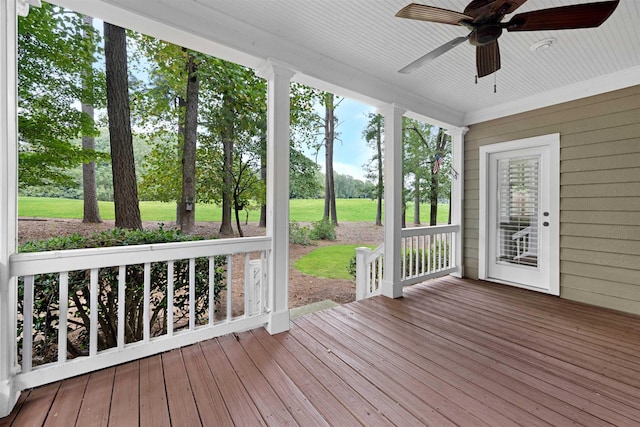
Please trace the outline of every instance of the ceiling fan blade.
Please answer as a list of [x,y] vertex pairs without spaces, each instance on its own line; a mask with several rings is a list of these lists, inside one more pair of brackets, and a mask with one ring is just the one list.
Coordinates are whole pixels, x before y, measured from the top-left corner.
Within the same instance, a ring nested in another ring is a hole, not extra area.
[[546,9],[518,14],[513,17],[510,21],[503,26],[509,31],[521,31],[554,30],[588,28],[597,27],[603,23],[611,15],[618,5],[619,0],[594,3],[580,4]]
[[396,17],[446,24],[457,25],[462,20],[472,21],[473,17],[457,12],[445,9],[425,5],[413,3],[406,6],[396,13]]
[[472,16],[475,18],[486,17],[500,13],[502,15],[511,14],[518,8],[524,4],[527,0],[472,0],[466,7],[463,13],[467,15]]
[[492,74],[501,68],[499,46],[497,40],[484,46],[478,46],[476,50],[476,58],[477,74],[479,78]]
[[421,57],[416,60],[398,71],[400,73],[407,74],[412,72],[445,53],[467,40],[470,38],[470,34],[464,37],[458,37],[441,46]]

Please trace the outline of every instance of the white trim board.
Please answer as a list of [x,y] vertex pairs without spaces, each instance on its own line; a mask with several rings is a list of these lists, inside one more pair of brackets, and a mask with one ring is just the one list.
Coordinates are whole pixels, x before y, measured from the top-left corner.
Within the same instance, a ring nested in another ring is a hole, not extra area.
[[619,72],[602,76],[545,92],[523,99],[472,112],[466,113],[464,118],[465,126],[513,115],[558,104],[630,87],[640,84],[640,65]]

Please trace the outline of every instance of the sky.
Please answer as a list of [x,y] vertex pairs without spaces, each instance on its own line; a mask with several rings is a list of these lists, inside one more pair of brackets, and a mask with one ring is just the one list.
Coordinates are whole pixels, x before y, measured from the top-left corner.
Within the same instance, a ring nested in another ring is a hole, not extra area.
[[[357,179],[366,180],[363,165],[369,162],[374,152],[370,149],[361,135],[368,121],[367,114],[376,111],[373,107],[345,97],[336,109],[335,114],[339,120],[336,129],[338,137],[334,144],[334,171],[342,175],[349,175]],[[316,161],[321,166],[321,170],[324,174],[324,150],[319,151],[316,159],[314,150],[306,150],[304,154]],[[323,106],[319,112],[324,115]]]

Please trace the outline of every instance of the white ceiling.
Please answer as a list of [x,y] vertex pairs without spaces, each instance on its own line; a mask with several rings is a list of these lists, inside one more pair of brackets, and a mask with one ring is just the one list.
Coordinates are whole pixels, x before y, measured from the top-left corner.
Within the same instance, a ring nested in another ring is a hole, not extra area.
[[[286,64],[299,73],[294,79],[374,104],[394,102],[421,116],[459,126],[535,107],[640,83],[640,0],[622,0],[613,15],[598,29],[504,33],[499,40],[503,68],[495,74],[498,93],[494,93],[494,75],[475,81],[475,48],[466,42],[410,75],[399,74],[397,70],[435,48],[456,37],[466,35],[468,31],[462,27],[399,19],[393,15],[411,0],[87,0],[58,0],[57,3],[100,18],[256,68],[268,57]],[[571,4],[586,3],[590,0],[528,0],[516,13]],[[424,4],[460,11],[464,9],[469,0],[424,0]],[[550,49],[530,51],[530,45],[549,37],[557,39]],[[134,16],[113,6],[147,17]]]

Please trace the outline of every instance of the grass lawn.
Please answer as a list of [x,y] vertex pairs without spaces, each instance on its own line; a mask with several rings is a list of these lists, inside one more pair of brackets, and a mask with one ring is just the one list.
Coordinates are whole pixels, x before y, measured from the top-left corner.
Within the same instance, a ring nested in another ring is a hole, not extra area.
[[372,245],[366,245],[350,244],[348,245],[335,245],[323,247],[314,250],[301,258],[296,262],[295,267],[303,273],[318,277],[333,279],[352,279],[348,270],[350,261],[355,254],[356,247],[366,246],[372,248],[376,247]]
[[[83,218],[83,200],[31,197],[20,196],[18,204],[18,213],[19,217],[44,218]],[[338,222],[375,222],[376,201],[367,199],[337,199]],[[291,199],[290,204],[290,220],[298,222],[311,222],[321,220],[324,209],[324,199]],[[139,203],[142,220],[171,222],[175,220],[176,208],[174,203],[168,203],[148,201],[143,201]],[[221,207],[212,204],[196,204],[196,221],[221,221]],[[99,206],[101,218],[105,220],[111,220],[115,219],[113,202],[99,202]],[[438,223],[446,223],[448,214],[448,204],[438,204]],[[421,204],[421,223],[428,224],[429,218],[429,205]],[[249,214],[249,222],[259,222],[259,210],[251,210]],[[407,211],[407,221],[413,221],[413,204],[408,204]],[[246,213],[241,211],[240,218],[244,222]]]

